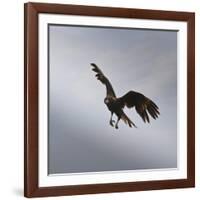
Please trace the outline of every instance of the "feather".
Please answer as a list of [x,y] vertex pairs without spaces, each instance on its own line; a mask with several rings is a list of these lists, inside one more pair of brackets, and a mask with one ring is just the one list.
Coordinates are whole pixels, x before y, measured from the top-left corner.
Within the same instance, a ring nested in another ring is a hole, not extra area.
[[121,115],[121,119],[125,122],[124,123],[129,125],[129,127],[135,126],[133,127],[137,128],[137,127],[127,116],[123,111],[122,117]]
[[123,96],[119,98],[118,97],[118,101],[121,106],[122,107],[127,106],[125,107],[131,108],[135,106],[136,111],[140,116],[145,123],[147,122],[150,123],[149,115],[154,119],[158,118],[158,116],[160,113],[158,109],[159,109],[158,107],[153,101],[146,97],[142,94],[137,92],[131,91],[128,92],[128,93]]
[[109,80],[108,79],[99,68],[95,63],[91,63],[92,67],[93,67],[92,70],[93,71],[97,73],[95,76],[97,77],[97,80],[101,81],[106,87],[106,92],[108,97],[109,96],[116,97],[115,93],[111,84]]

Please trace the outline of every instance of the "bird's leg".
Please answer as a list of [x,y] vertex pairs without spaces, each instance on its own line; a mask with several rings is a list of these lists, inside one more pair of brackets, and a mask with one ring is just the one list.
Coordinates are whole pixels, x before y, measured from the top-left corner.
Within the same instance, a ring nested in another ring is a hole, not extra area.
[[120,120],[120,118],[119,116],[115,125],[115,128],[118,129],[118,124]]
[[111,114],[110,121],[109,121],[111,126],[115,126],[113,124],[115,121],[112,119],[113,113],[112,111]]

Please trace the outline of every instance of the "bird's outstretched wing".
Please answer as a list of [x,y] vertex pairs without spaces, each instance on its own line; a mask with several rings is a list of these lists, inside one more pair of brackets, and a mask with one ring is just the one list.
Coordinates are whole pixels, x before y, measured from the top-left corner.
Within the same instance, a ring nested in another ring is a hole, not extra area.
[[107,77],[106,77],[96,64],[92,63],[90,64],[93,66],[92,70],[97,73],[96,74],[97,79],[101,81],[106,87],[107,92],[107,96],[111,96],[116,97],[115,93],[111,84]]
[[122,107],[126,106],[129,108],[136,106],[135,107],[135,108],[138,114],[140,115],[144,122],[150,122],[149,117],[149,113],[151,117],[155,119],[158,118],[159,113],[159,109],[158,107],[153,101],[146,97],[142,94],[133,91],[129,91],[128,93],[123,96],[119,98],[118,99],[118,100]]

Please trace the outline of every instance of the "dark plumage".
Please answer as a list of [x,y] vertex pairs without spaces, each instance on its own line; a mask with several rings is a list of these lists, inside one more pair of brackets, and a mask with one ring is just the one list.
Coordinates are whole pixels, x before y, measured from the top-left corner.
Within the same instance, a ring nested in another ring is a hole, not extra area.
[[98,67],[96,64],[92,63],[90,64],[93,66],[92,70],[97,73],[96,74],[97,79],[101,81],[106,87],[106,98],[105,96],[104,102],[107,106],[111,113],[110,124],[112,126],[114,126],[113,123],[116,121],[112,120],[113,113],[115,113],[116,114],[118,118],[116,123],[115,123],[115,128],[118,128],[118,124],[121,118],[127,125],[128,123],[129,127],[136,126],[128,117],[124,112],[123,109],[125,107],[130,108],[135,107],[136,111],[144,121],[150,123],[149,115],[154,119],[158,118],[159,113],[159,109],[157,105],[151,100],[143,95],[143,94],[133,91],[129,91],[128,93],[121,97],[117,98],[114,91],[112,86],[108,79]]

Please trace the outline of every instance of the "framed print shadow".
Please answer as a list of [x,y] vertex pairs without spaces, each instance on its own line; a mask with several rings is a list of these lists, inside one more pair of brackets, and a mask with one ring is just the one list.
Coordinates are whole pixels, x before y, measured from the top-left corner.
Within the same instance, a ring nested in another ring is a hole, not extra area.
[[24,164],[24,193],[26,197],[35,197],[65,195],[73,195],[115,192],[194,187],[195,181],[195,48],[195,18],[194,13],[123,8],[34,3],[25,3],[25,54],[24,58],[25,66],[24,111],[25,117]]

